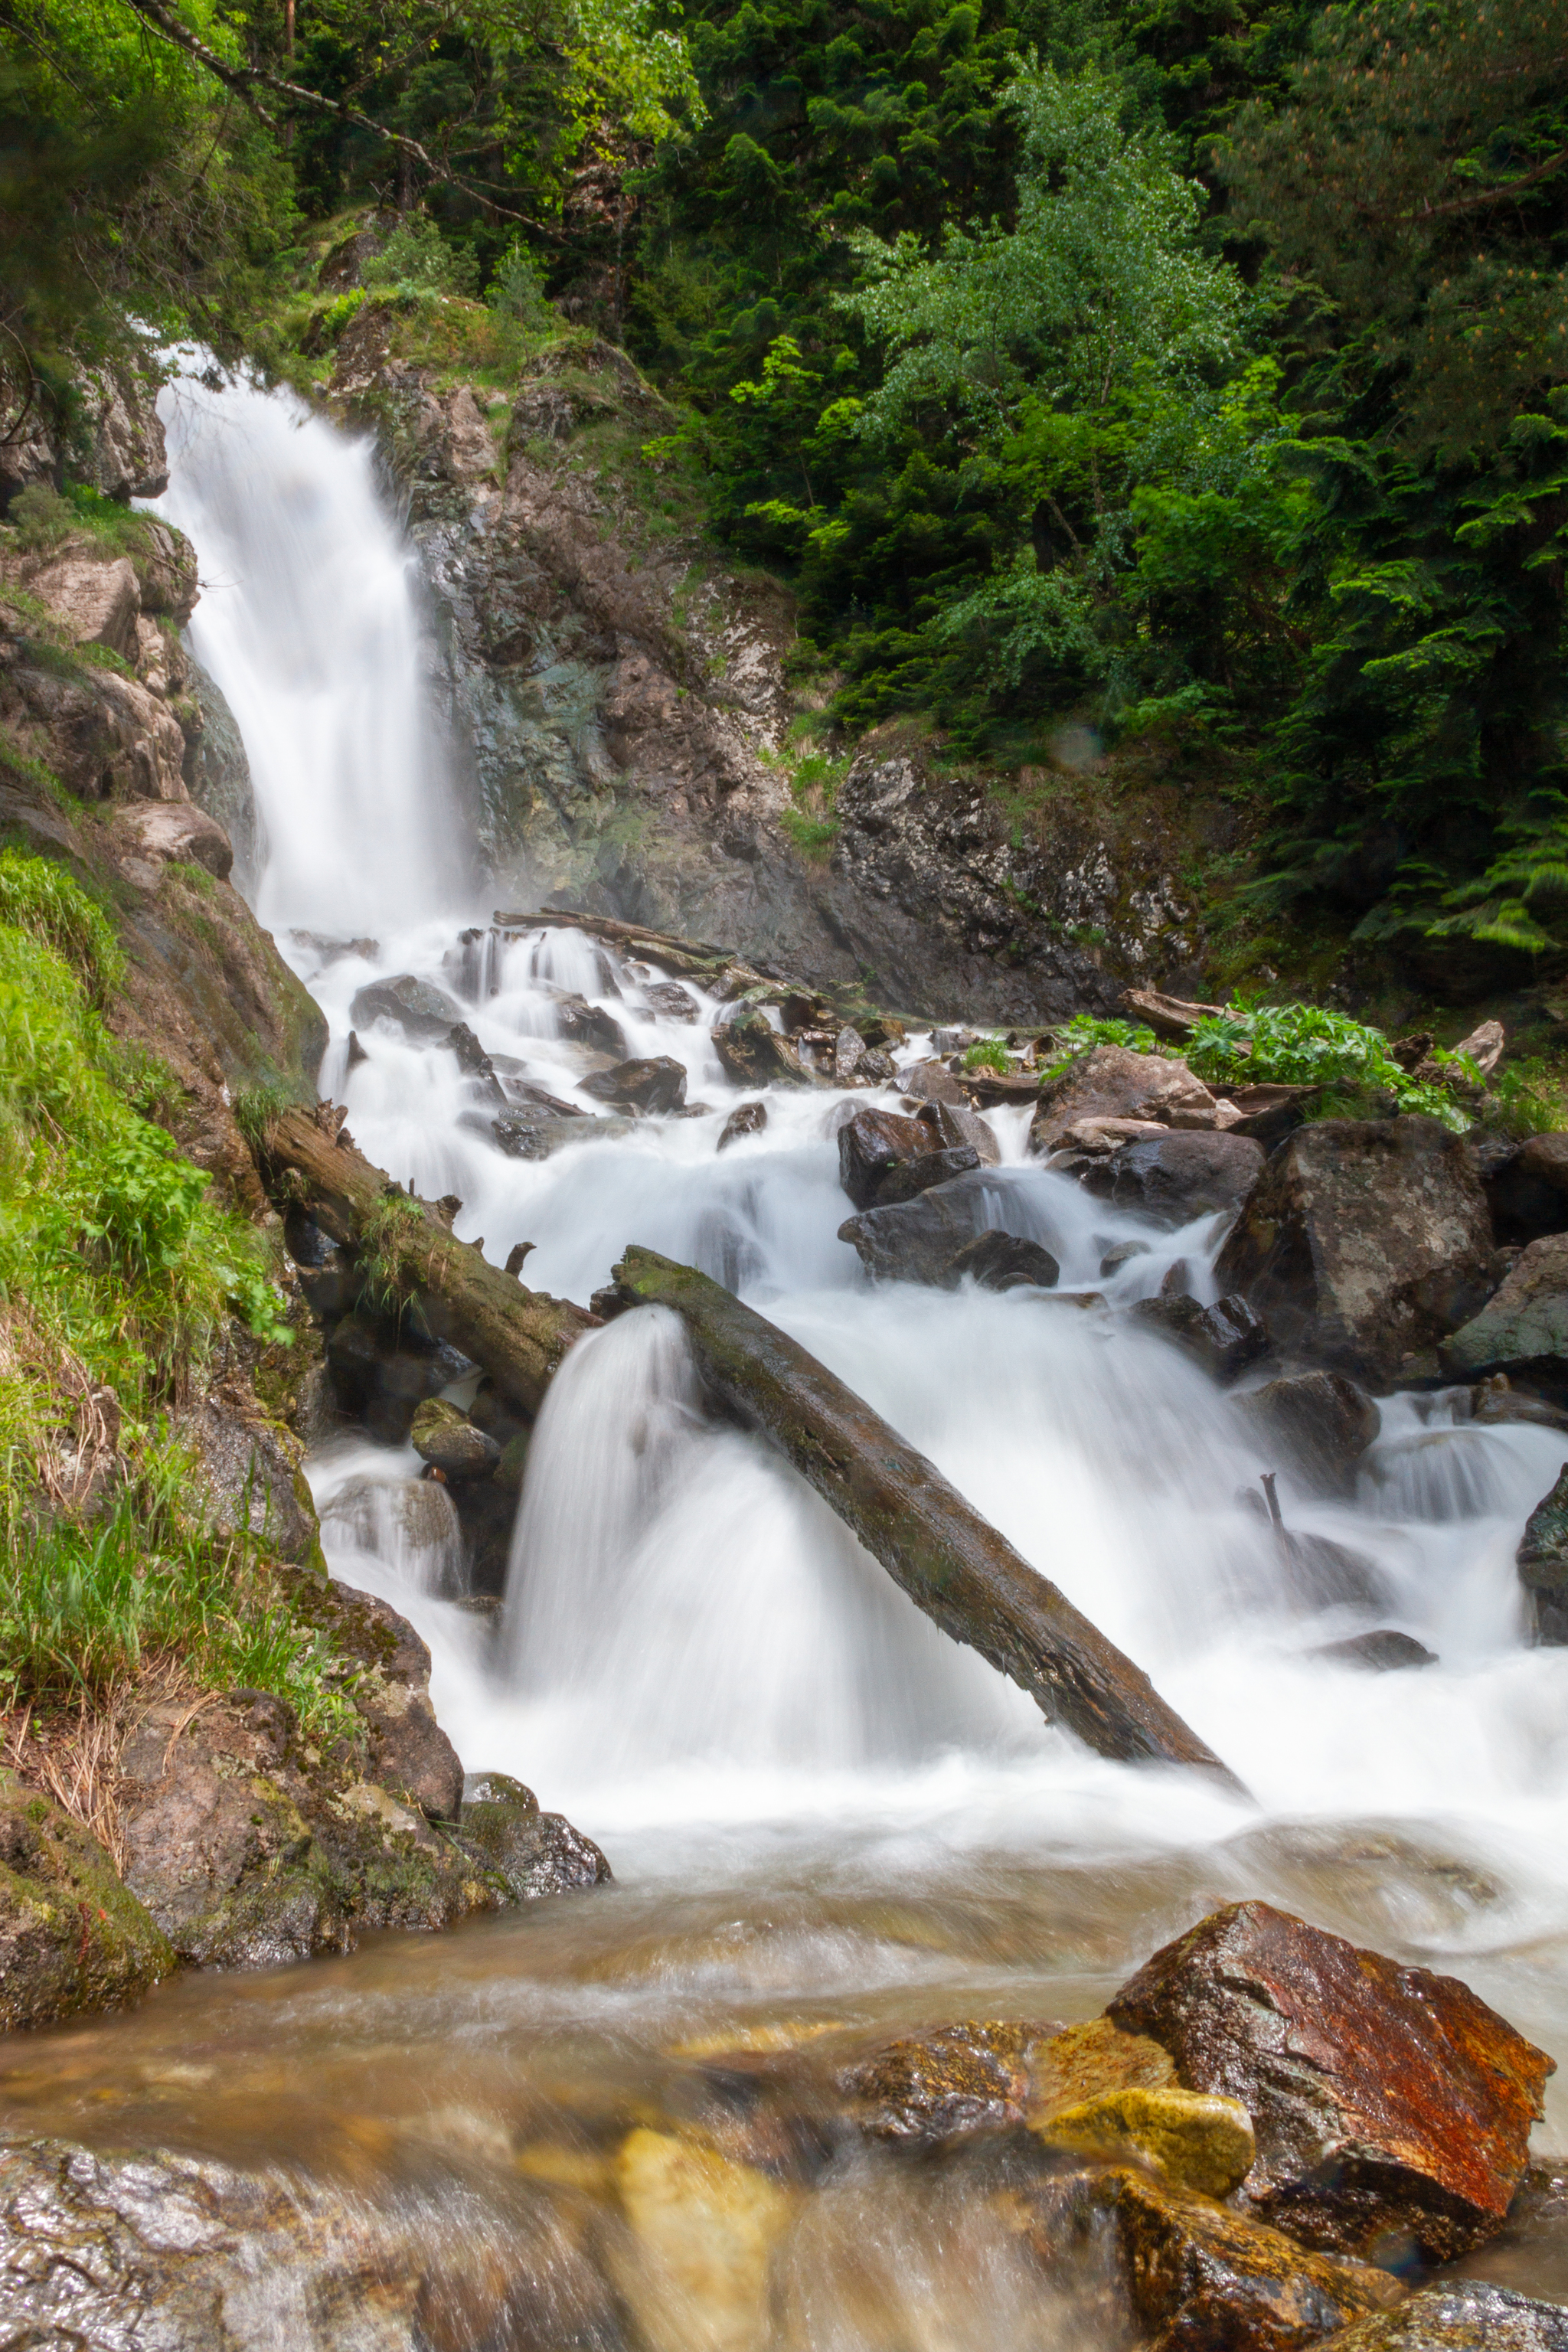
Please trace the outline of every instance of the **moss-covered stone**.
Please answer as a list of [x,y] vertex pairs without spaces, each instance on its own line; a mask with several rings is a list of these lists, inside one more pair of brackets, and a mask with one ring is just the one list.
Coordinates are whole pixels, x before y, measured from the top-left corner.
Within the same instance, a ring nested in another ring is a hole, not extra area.
[[105,1851],[86,1830],[7,1770],[0,1772],[0,2031],[48,2024],[79,2013],[115,2007],[135,1999],[173,1970],[176,1954],[153,1917],[121,1882]]
[[1062,2110],[1037,2126],[1048,2144],[1113,2160],[1130,2156],[1152,2165],[1173,2184],[1223,2200],[1237,2187],[1251,2167],[1256,2152],[1252,2126],[1246,2108],[1235,2099],[1168,2088],[1125,2087]]

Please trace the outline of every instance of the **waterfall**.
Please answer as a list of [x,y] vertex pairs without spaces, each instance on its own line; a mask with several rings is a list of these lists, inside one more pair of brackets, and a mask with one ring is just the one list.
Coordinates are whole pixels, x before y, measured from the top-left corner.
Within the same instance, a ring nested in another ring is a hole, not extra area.
[[453,842],[455,811],[442,748],[425,690],[416,559],[377,492],[372,441],[341,435],[287,391],[266,392],[242,375],[223,380],[200,352],[159,396],[171,459],[171,487],[154,508],[190,537],[200,557],[201,597],[189,627],[193,650],[226,698],[243,737],[255,791],[261,870],[256,909],[263,923],[342,935],[377,934],[456,902],[467,864]]

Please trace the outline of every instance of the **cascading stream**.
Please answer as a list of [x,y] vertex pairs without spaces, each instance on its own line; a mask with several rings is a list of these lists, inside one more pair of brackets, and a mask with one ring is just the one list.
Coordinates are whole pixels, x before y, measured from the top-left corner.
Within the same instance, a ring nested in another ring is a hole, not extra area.
[[[441,854],[454,823],[420,688],[420,627],[409,553],[376,501],[369,453],[281,396],[184,382],[169,398],[174,475],[165,509],[195,540],[205,585],[193,636],[243,730],[267,838],[257,903],[331,1021],[323,1078],[368,1157],[427,1197],[460,1196],[458,1230],[499,1264],[527,1241],[529,1283],[585,1302],[632,1240],[701,1267],[741,1292],[852,1385],[1135,1660],[1257,1795],[1249,1810],[1192,1778],[1109,1765],[1044,1726],[1029,1700],[923,1619],[808,1490],[757,1442],[705,1418],[679,1326],[644,1309],[585,1338],[556,1381],[534,1433],[499,1633],[455,1600],[451,1518],[418,1501],[410,1449],[339,1441],[310,1465],[332,1565],[411,1616],[433,1647],[437,1708],[469,1768],[511,1770],[607,1847],[622,1892],[526,1910],[430,1945],[411,1937],[267,1993],[199,1987],[107,2036],[125,2129],[135,2125],[170,2050],[248,2048],[292,2086],[286,2144],[308,2168],[334,2140],[338,2105],[374,2116],[411,2178],[439,2179],[454,2147],[496,2212],[512,2211],[519,2135],[571,2132],[539,2116],[660,2095],[671,2050],[856,2019],[1088,2015],[1152,1943],[1215,1901],[1256,1893],[1375,1944],[1455,1969],[1550,2048],[1568,2042],[1568,1653],[1525,1648],[1512,1549],[1568,1449],[1550,1430],[1468,1424],[1460,1396],[1390,1398],[1353,1497],[1331,1504],[1279,1486],[1288,1524],[1355,1553],[1359,1591],[1290,1569],[1259,1509],[1259,1453],[1224,1393],[1119,1312],[1185,1258],[1202,1289],[1222,1233],[1214,1218],[1173,1234],[1111,1210],[1026,1158],[1024,1118],[1000,1111],[984,1216],[1047,1245],[1063,1267],[1057,1294],[873,1288],[844,1242],[835,1130],[851,1109],[899,1093],[772,1089],[763,1129],[716,1149],[741,1093],[725,1080],[711,1038],[723,1008],[691,989],[688,1021],[647,995],[656,975],[563,929],[495,933]],[[354,1009],[367,984],[404,973],[445,990],[520,1106],[533,1088],[595,1118],[547,1158],[515,1157],[456,1052]],[[574,997],[617,1024],[627,1055],[670,1055],[688,1074],[685,1115],[609,1124],[582,1082],[616,1055],[583,1043]],[[810,2226],[891,2281],[910,2272],[926,2227],[871,2183]],[[1029,2343],[1005,2260],[965,2238],[976,2289],[929,2342],[959,2352]],[[1315,1653],[1372,1625],[1400,1628],[1438,1654],[1426,1669],[1373,1677]],[[806,2352],[882,2345],[838,2300],[769,2340]],[[234,2153],[234,2128],[194,2091],[158,2092],[157,2126]],[[1099,2339],[1035,2314],[1041,2346]],[[814,2273],[802,2252],[789,2290],[805,2312]],[[1100,1261],[1121,1242],[1142,1245],[1107,1277]],[[459,2137],[444,2141],[428,2117],[462,2114]],[[74,2089],[49,2114],[77,2128]]]

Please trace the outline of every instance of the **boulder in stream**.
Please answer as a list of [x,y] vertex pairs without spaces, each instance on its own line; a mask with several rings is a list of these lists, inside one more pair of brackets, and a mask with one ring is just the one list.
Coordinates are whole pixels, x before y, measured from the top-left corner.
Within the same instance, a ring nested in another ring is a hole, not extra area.
[[1298,1129],[1270,1158],[1216,1261],[1215,1278],[1224,1289],[1241,1292],[1265,1318],[1278,1344],[1306,1350],[1335,1369],[1379,1381],[1396,1375],[1406,1359],[1427,1349],[1477,1310],[1495,1279],[1489,1212],[1463,1139],[1430,1118],[1401,1117],[1384,1121],[1323,1120]]
[[503,1451],[495,1439],[475,1426],[466,1414],[449,1402],[438,1398],[426,1401],[416,1410],[410,1430],[410,1442],[421,1459],[439,1469],[447,1480],[464,1481],[491,1476]]
[[567,992],[552,992],[557,1033],[564,1040],[595,1052],[605,1054],[621,1062],[626,1057],[626,1039],[621,1025],[605,1008],[593,1004],[580,995]]
[[1535,1640],[1543,1645],[1568,1645],[1568,1465],[1566,1462],[1554,1486],[1531,1513],[1516,1554],[1518,1572],[1529,1601]]
[[464,1782],[459,1827],[460,1838],[482,1866],[502,1877],[514,1901],[521,1902],[610,1882],[613,1873],[601,1849],[560,1815],[542,1812],[532,1791],[506,1774],[488,1773],[470,1776]]
[[1394,2263],[1418,2252],[1427,2261],[1449,2260],[1499,2230],[1526,2166],[1531,2126],[1542,2114],[1542,2088],[1554,2063],[1457,1979],[1405,1967],[1256,1901],[1225,1907],[1155,1953],[1108,2006],[1116,2025],[1156,2041],[1171,2053],[1184,2086],[1238,2098],[1251,2114],[1258,2156],[1242,2192],[1253,2212],[1306,2245]]
[[1245,1297],[1233,1295],[1205,1306],[1188,1295],[1179,1294],[1138,1300],[1128,1311],[1129,1319],[1177,1347],[1216,1380],[1232,1380],[1267,1353],[1270,1343],[1268,1328]]
[[637,1116],[669,1116],[679,1110],[686,1098],[687,1073],[684,1066],[669,1055],[625,1060],[609,1069],[594,1073],[582,1081],[583,1091],[615,1108]]
[[1002,1155],[996,1134],[987,1120],[965,1104],[955,1105],[943,1100],[924,1105],[917,1116],[919,1123],[928,1126],[943,1147],[954,1148],[966,1145],[973,1149],[982,1166],[998,1166]]
[[727,1077],[738,1087],[759,1088],[773,1083],[798,1085],[816,1085],[816,1076],[790,1040],[773,1028],[760,1006],[752,1006],[716,1027],[712,1033],[712,1045]]
[[1538,2301],[1506,2288],[1478,2280],[1465,2279],[1422,2288],[1385,2315],[1369,2317],[1320,2341],[1319,2352],[1568,2352],[1568,2309],[1559,2304]]
[[1353,1493],[1358,1462],[1378,1433],[1382,1415],[1369,1393],[1346,1375],[1319,1370],[1282,1378],[1233,1396],[1232,1406],[1267,1456],[1268,1466],[1288,1468],[1308,1494],[1339,1496]]
[[973,1278],[982,1288],[1001,1292],[1021,1287],[1055,1288],[1059,1277],[1059,1264],[1053,1255],[1038,1243],[995,1229],[981,1234],[955,1253],[945,1268],[944,1282]]
[[997,1187],[984,1170],[975,1170],[927,1190],[911,1202],[871,1208],[844,1222],[837,1237],[850,1243],[873,1277],[955,1288],[960,1276],[950,1272],[955,1255],[989,1225]]
[[931,1129],[919,1120],[895,1112],[869,1108],[858,1111],[838,1129],[837,1139],[840,1185],[858,1209],[868,1210],[876,1202],[880,1186],[889,1174],[931,1150]]
[[416,1043],[443,1043],[453,1029],[462,1024],[462,1012],[458,1003],[438,986],[414,974],[406,973],[371,982],[357,992],[351,1005],[351,1017],[355,1032],[363,1032],[378,1021],[390,1023]]
[[767,1107],[764,1100],[759,1099],[742,1104],[731,1112],[718,1139],[715,1150],[721,1152],[743,1137],[762,1132],[767,1125]]
[[1380,1628],[1347,1639],[1320,1646],[1310,1654],[1327,1663],[1372,1672],[1384,1673],[1416,1669],[1438,1664],[1437,1656],[1416,1639],[1396,1629]]
[[871,2137],[906,2145],[932,2146],[982,2128],[1023,2122],[1031,2095],[1031,2052],[1051,2036],[1048,2024],[966,2020],[899,2040],[838,2071],[835,2084],[860,2128]]
[[1239,1209],[1263,1170],[1265,1154],[1258,1141],[1229,1132],[1173,1131],[1127,1142],[1105,1156],[1093,1158],[1079,1172],[1079,1182],[1095,1196],[1172,1228],[1199,1216]]
[[1568,1235],[1565,1232],[1530,1242],[1491,1297],[1447,1342],[1442,1352],[1446,1366],[1461,1377],[1473,1378],[1500,1371],[1532,1377],[1552,1391],[1568,1391]]
[[927,1150],[889,1171],[879,1183],[874,1204],[884,1207],[912,1200],[934,1186],[955,1179],[979,1167],[978,1154],[968,1145]]

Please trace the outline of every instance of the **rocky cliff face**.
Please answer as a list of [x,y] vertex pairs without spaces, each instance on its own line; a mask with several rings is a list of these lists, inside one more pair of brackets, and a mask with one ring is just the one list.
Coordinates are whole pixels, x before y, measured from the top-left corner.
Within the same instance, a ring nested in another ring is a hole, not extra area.
[[1188,892],[1173,877],[1173,828],[1103,824],[1080,792],[1062,818],[1020,829],[981,783],[952,772],[897,733],[868,740],[838,788],[831,852],[803,856],[791,833],[792,722],[813,706],[785,675],[795,635],[791,602],[780,583],[726,565],[643,454],[674,419],[622,352],[584,335],[545,349],[506,399],[399,353],[395,309],[367,303],[341,335],[325,395],[338,415],[376,431],[420,551],[432,598],[432,667],[468,789],[479,843],[500,900],[577,907],[712,940],[823,984],[855,982],[905,1010],[1031,1020],[1116,1004],[1123,978],[1187,981],[1198,951]]

